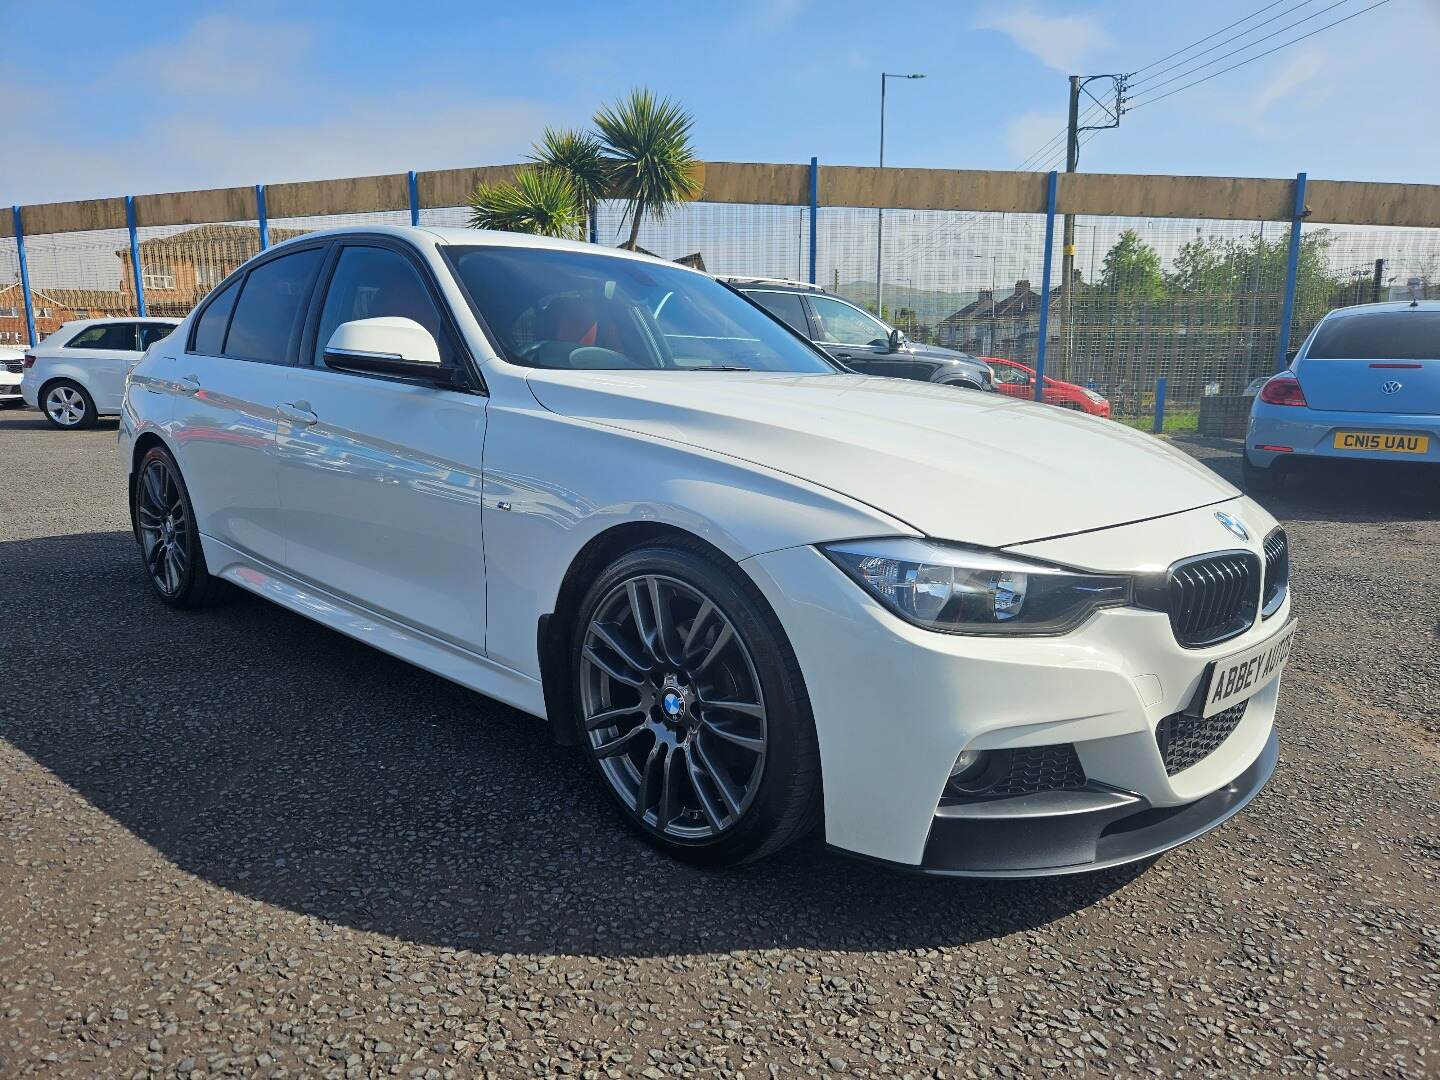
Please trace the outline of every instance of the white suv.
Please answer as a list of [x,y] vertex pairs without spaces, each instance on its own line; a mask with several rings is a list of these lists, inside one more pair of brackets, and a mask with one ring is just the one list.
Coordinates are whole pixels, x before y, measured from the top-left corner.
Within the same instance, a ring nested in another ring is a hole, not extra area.
[[26,404],[42,410],[50,424],[65,430],[91,427],[99,416],[117,414],[121,407],[126,376],[152,344],[170,334],[180,320],[165,318],[112,318],[70,321],[25,354],[21,393]]

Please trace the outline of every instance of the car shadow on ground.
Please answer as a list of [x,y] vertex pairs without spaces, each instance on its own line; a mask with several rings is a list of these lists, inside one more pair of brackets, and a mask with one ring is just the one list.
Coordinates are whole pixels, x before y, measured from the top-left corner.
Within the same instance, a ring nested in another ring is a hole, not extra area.
[[455,948],[599,955],[667,955],[782,946],[861,950],[957,945],[1023,931],[1101,901],[1145,871],[1143,866],[1073,877],[1001,882],[925,879],[826,852],[817,836],[761,863],[727,871],[702,871],[660,857],[624,828],[579,752],[554,746],[544,724],[245,594],[210,612],[174,613],[150,596],[128,534],[106,532],[1,543],[0,609],[9,613],[0,635],[8,676],[0,698],[0,735],[177,866],[221,888],[349,927]]
[[[1440,518],[1440,466],[1400,461],[1360,461],[1310,460],[1296,463],[1296,468],[1271,490],[1247,492],[1279,519],[1295,521],[1390,521]],[[1241,440],[1176,435],[1174,443],[1243,490]]]
[[[50,431],[58,435],[69,435],[73,432],[57,428],[48,421],[42,413],[36,410],[10,408],[0,408],[0,418],[5,421],[3,430],[24,432],[33,431]],[[118,429],[118,418],[110,416],[98,417],[93,429],[114,431]]]

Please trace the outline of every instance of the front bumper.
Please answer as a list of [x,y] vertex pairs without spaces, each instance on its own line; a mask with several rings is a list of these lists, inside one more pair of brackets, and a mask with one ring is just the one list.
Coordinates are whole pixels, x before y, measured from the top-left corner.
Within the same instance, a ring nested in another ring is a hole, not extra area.
[[[1307,457],[1440,463],[1440,417],[1432,414],[1397,414],[1314,410],[1304,407],[1278,406],[1258,401],[1253,406],[1245,443],[1245,452],[1252,464],[1266,469],[1277,461]],[[1422,454],[1345,450],[1334,448],[1334,435],[1342,430],[1430,436],[1428,452]],[[1291,448],[1287,451],[1263,450],[1262,446],[1281,446]]]
[[1152,807],[1143,795],[1095,784],[1081,791],[1060,791],[941,808],[935,815],[919,870],[942,876],[1011,877],[1049,876],[1097,870],[1154,857],[1214,829],[1249,803],[1271,777],[1278,759],[1278,738],[1273,728],[1258,758],[1235,779],[1196,801],[1171,807]]
[[[835,848],[913,869],[987,877],[1066,873],[1145,858],[1219,824],[1259,790],[1273,766],[1277,678],[1255,692],[1237,724],[1211,753],[1171,774],[1155,735],[1161,720],[1190,706],[1209,662],[1259,644],[1289,621],[1289,602],[1236,638],[1202,650],[1177,645],[1165,614],[1127,607],[1101,611],[1072,633],[1047,639],[945,635],[913,626],[891,615],[815,548],[792,548],[753,557],[742,563],[773,606],[797,654],[812,704],[821,756],[827,842]],[[1016,552],[1101,571],[1162,569],[1179,558],[1238,545],[1216,523],[1212,506],[1154,521],[1018,547]],[[1070,744],[1083,770],[1084,788],[955,805],[942,801],[952,765],[962,750],[1027,750]],[[1256,552],[1275,521],[1248,498],[1222,504],[1245,519]]]

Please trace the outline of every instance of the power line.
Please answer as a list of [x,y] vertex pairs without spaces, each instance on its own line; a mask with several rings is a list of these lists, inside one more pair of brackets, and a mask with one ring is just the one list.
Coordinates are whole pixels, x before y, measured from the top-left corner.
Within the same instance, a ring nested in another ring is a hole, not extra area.
[[[1140,80],[1134,85],[1138,86],[1150,83],[1161,76],[1174,69],[1191,63],[1196,60],[1228,44],[1246,37],[1263,27],[1275,21],[1293,13],[1298,10],[1315,2],[1315,0],[1300,0],[1300,2],[1238,33],[1222,40],[1211,46],[1211,47],[1168,66],[1148,77]],[[1347,0],[1337,0],[1337,2],[1331,4],[1329,8],[1325,8],[1302,19],[1291,25],[1292,26],[1316,17],[1336,6],[1349,1]],[[1252,14],[1249,18],[1253,18],[1256,15],[1261,14],[1269,8],[1265,8]],[[1285,27],[1273,33],[1280,33],[1291,27]],[[1263,38],[1253,40],[1250,44],[1258,43],[1259,40],[1266,40]],[[1241,50],[1249,46],[1241,46]],[[1133,74],[1140,74],[1139,71]],[[1196,42],[1199,44],[1204,42]]]
[[1326,30],[1364,14],[1390,2],[1390,0],[1378,0],[1366,7],[1295,38],[1284,42],[1272,48],[1196,80],[1159,95],[1146,98],[1130,105],[1131,109],[1150,104],[1176,94],[1251,63],[1318,34]]
[[1180,55],[1222,33],[1249,20],[1287,0],[1273,0],[1273,2],[1242,18],[1174,52],[1135,71],[1131,75],[1138,75],[1171,59]]
[[[1351,0],[1336,0],[1328,6],[1307,16],[1259,38],[1255,39],[1204,63],[1193,66],[1154,85],[1149,87],[1149,92],[1156,90],[1252,48],[1285,32],[1349,2]],[[1153,78],[1145,81],[1153,82]]]

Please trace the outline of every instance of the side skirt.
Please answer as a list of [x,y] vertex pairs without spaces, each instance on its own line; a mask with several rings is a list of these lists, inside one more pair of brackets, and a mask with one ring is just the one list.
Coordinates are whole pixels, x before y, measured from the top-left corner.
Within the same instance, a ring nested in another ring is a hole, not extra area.
[[399,621],[352,604],[209,536],[201,535],[205,558],[210,567],[218,567],[217,576],[320,624],[441,677],[538,717],[546,716],[542,682]]

